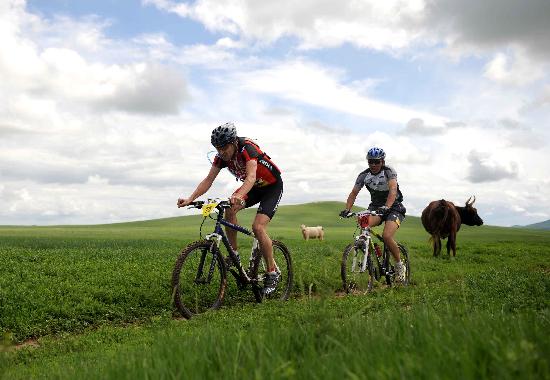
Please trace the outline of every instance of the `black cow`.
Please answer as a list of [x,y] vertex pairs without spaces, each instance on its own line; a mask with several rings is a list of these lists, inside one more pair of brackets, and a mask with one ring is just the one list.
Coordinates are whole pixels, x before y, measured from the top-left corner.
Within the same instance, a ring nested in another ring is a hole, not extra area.
[[483,220],[479,216],[476,208],[472,207],[476,196],[470,204],[471,196],[467,201],[464,207],[456,206],[452,203],[443,199],[431,202],[423,211],[421,217],[422,224],[427,232],[431,235],[431,239],[433,243],[433,255],[438,256],[441,251],[441,239],[448,238],[446,246],[448,255],[450,255],[451,248],[455,257],[456,253],[456,235],[460,228],[461,224],[473,226],[479,226],[483,224]]

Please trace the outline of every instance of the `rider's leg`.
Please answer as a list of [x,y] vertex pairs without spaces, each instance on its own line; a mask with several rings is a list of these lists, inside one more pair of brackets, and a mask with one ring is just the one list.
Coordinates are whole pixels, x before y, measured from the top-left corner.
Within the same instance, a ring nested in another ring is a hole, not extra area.
[[387,220],[384,226],[383,235],[384,242],[386,246],[390,251],[396,262],[400,262],[400,251],[398,246],[396,242],[393,238],[399,226],[397,222]]
[[382,221],[381,217],[373,215],[370,215],[368,220],[369,224],[369,227],[374,227],[380,225]]
[[[229,222],[233,224],[238,224],[237,215],[236,217],[237,212],[238,212],[244,208],[243,206],[237,206],[235,205],[225,211],[225,219]],[[231,245],[236,252],[238,250],[237,241],[237,231],[226,226],[225,228],[226,234]]]
[[261,213],[257,213],[252,228],[255,236],[259,243],[261,251],[267,264],[268,272],[274,272],[276,269],[276,264],[273,257],[273,250],[272,241],[267,233],[267,226],[271,219],[266,215]]

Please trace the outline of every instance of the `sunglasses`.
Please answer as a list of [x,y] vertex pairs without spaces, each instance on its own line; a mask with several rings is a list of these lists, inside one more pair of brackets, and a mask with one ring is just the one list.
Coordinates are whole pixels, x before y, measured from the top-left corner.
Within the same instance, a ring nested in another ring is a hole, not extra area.
[[368,163],[371,164],[380,164],[381,160],[379,159],[368,159]]

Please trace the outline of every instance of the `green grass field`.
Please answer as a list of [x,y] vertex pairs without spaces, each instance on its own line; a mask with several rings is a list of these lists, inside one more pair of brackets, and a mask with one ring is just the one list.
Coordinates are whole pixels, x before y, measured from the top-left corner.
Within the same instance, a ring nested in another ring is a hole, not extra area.
[[[458,236],[457,258],[432,258],[428,237],[417,218],[407,217],[396,237],[409,248],[412,268],[412,286],[389,288],[380,285],[370,294],[342,295],[339,264],[344,247],[353,239],[354,221],[337,218],[342,203],[324,202],[280,208],[269,229],[272,237],[282,241],[292,250],[295,278],[292,299],[287,302],[270,301],[255,305],[251,291],[238,292],[231,278],[223,308],[187,320],[180,319],[171,303],[170,277],[178,252],[187,244],[199,238],[200,216],[108,225],[40,227],[0,227],[0,379],[54,378],[65,379],[127,378],[238,379],[246,378],[379,379],[412,378],[435,379],[492,378],[550,378],[550,231],[464,225]],[[302,241],[299,224],[324,225],[326,241]],[[251,243],[247,236],[241,240],[241,255],[246,257]],[[248,226],[255,212],[250,210],[241,217],[241,224]],[[210,233],[214,223],[207,220],[202,232]]]

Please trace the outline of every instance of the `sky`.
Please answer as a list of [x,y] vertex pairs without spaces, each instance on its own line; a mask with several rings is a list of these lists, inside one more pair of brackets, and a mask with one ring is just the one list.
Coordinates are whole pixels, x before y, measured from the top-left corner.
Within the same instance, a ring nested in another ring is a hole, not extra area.
[[[0,0],[0,225],[43,225],[108,223],[178,216],[192,212],[175,207],[178,197],[188,197],[209,171],[210,133],[218,125],[234,121],[240,136],[252,137],[282,170],[285,189],[281,205],[332,200],[345,202],[358,174],[367,167],[365,156],[371,146],[381,147],[387,152],[386,164],[396,170],[408,215],[418,216],[430,201],[443,198],[462,206],[471,195],[485,224],[504,226],[523,225],[550,219],[550,128],[550,2],[546,0],[385,0],[313,0],[265,2],[250,0],[95,0]],[[225,198],[241,185],[225,170],[205,196]],[[365,206],[370,202],[367,190],[361,191],[355,204]]]

